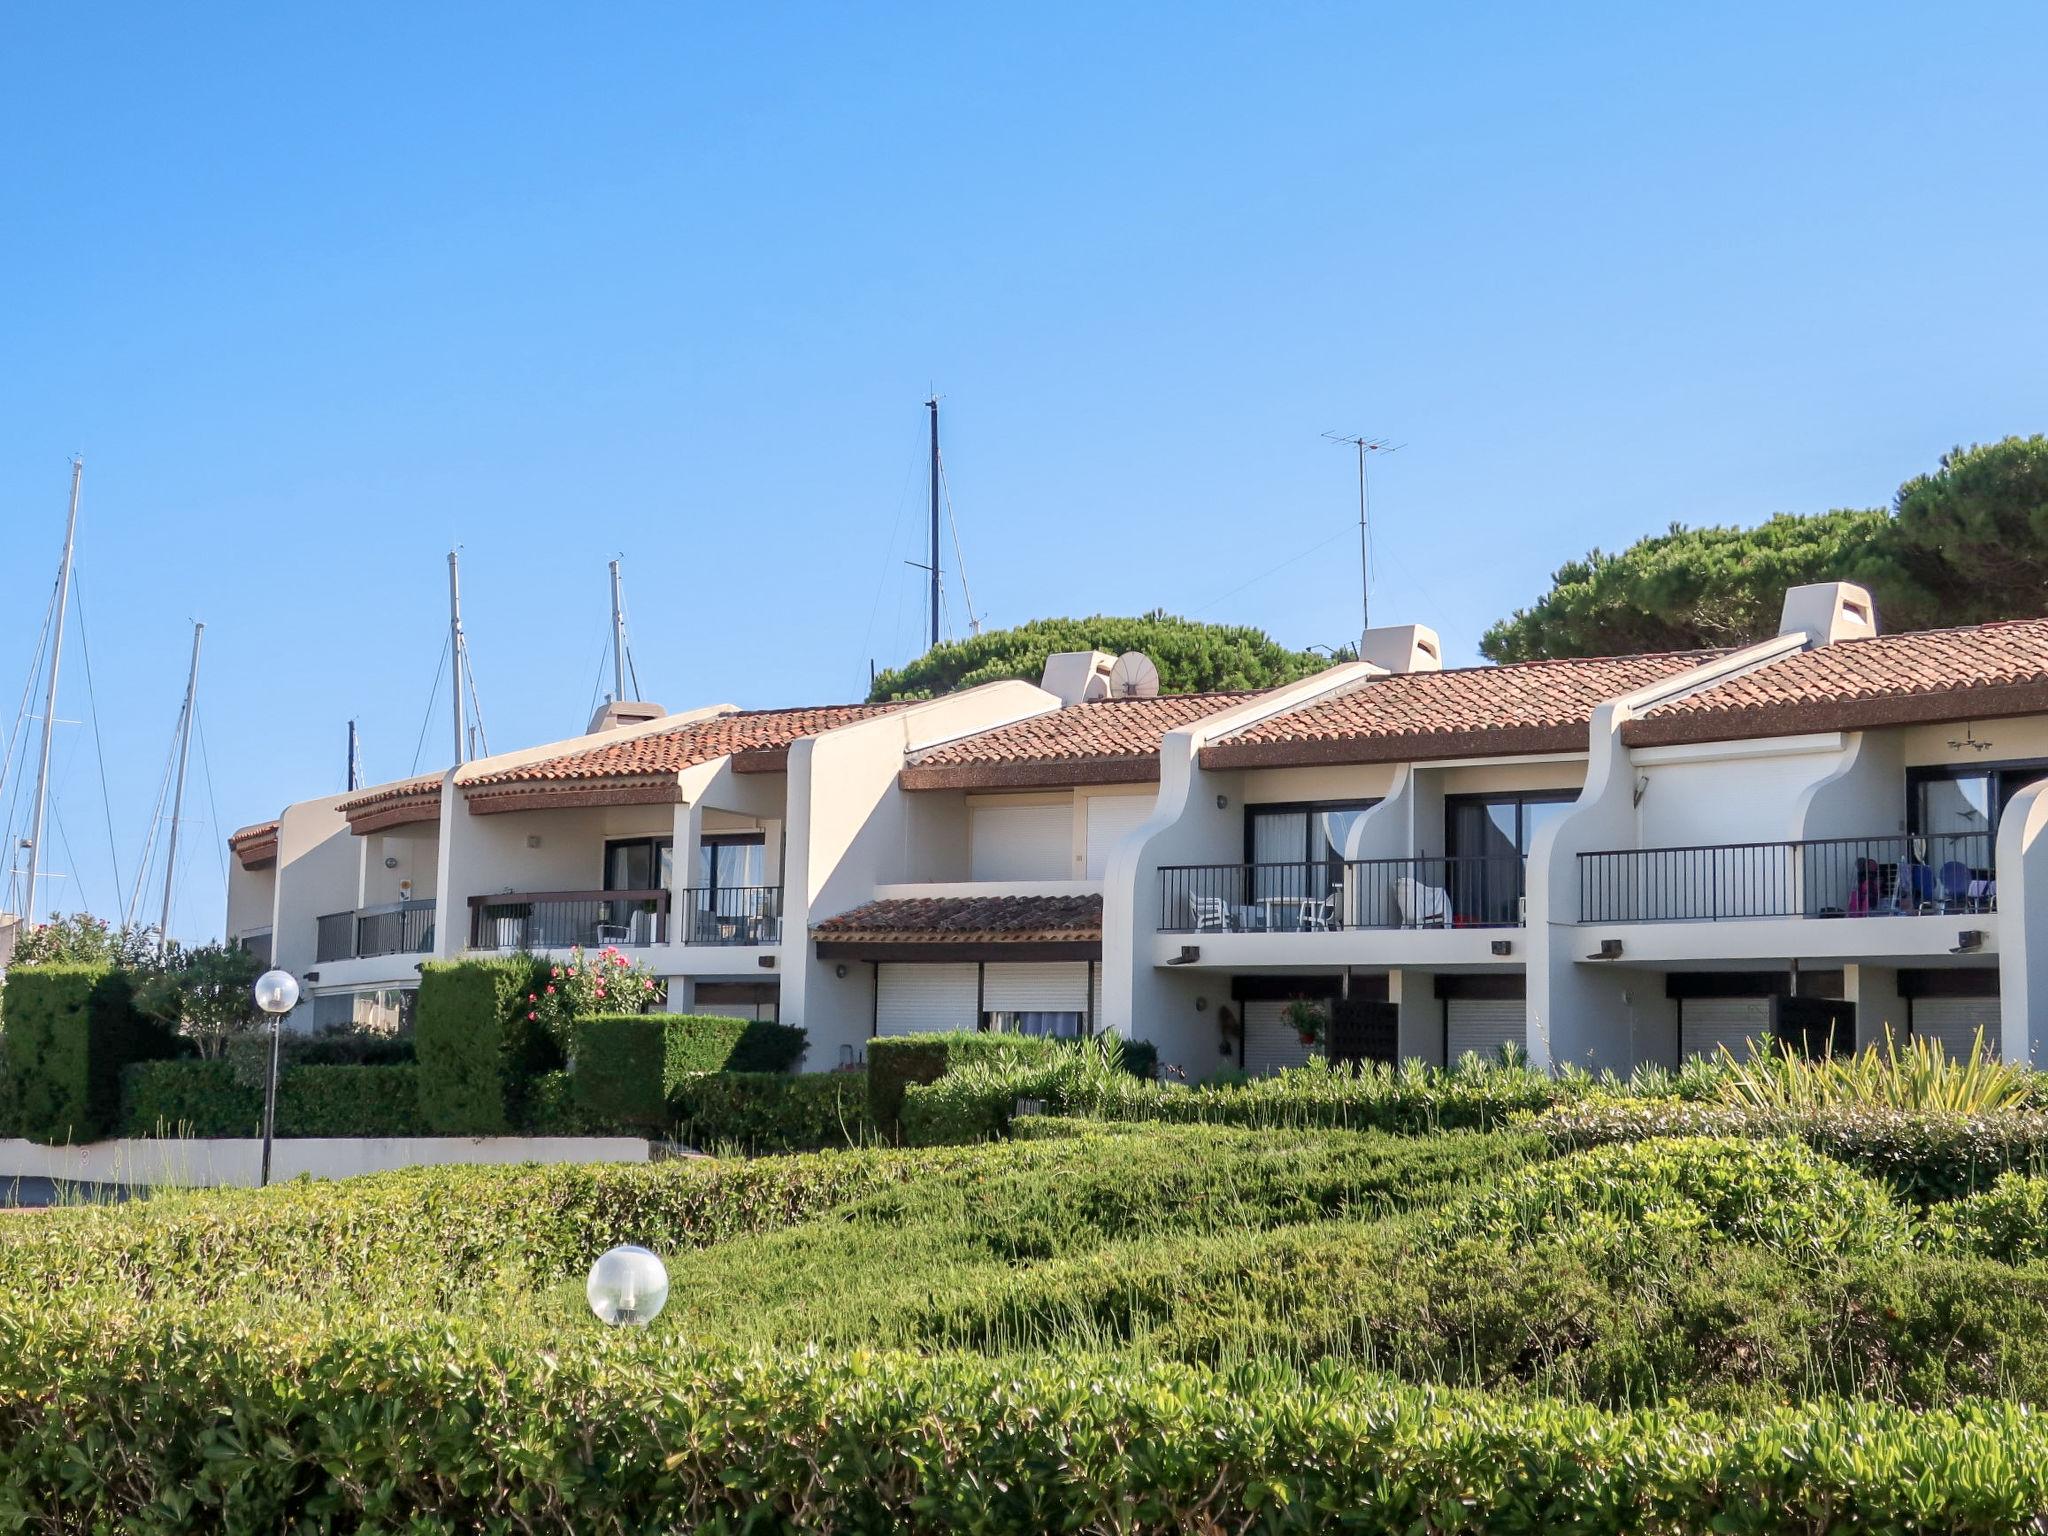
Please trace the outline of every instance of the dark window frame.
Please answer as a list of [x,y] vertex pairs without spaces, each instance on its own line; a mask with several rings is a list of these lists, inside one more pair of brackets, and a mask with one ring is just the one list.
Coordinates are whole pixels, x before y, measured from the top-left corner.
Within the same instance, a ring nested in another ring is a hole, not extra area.
[[1516,851],[1523,854],[1524,810],[1531,804],[1553,805],[1573,803],[1579,798],[1581,791],[1567,789],[1450,793],[1443,796],[1444,845],[1447,858],[1483,856],[1461,854],[1456,845],[1456,811],[1462,808],[1476,806],[1482,807],[1511,804],[1516,807]]
[[[2048,776],[2048,757],[1908,767],[1905,780],[1906,824],[1908,835],[1923,834],[1920,790],[1924,784],[1982,777],[1990,781],[1988,832],[1991,848],[1995,851],[1998,829],[2007,795],[2003,780],[2007,775],[2025,773],[2027,784]],[[2025,784],[2014,787],[2014,793]]]
[[1383,802],[1384,797],[1366,797],[1335,800],[1313,800],[1278,802],[1247,803],[1243,809],[1243,862],[1247,865],[1254,863],[1254,829],[1256,816],[1263,814],[1303,814],[1308,818],[1300,862],[1305,864],[1317,862],[1308,851],[1315,827],[1314,817],[1320,813],[1339,811],[1366,811]]
[[659,880],[660,852],[665,848],[671,851],[671,879],[673,879],[673,834],[645,834],[604,839],[603,846],[601,876],[601,886],[603,890],[624,889],[610,885],[613,853],[615,848],[644,847],[648,849],[648,860],[652,878]]

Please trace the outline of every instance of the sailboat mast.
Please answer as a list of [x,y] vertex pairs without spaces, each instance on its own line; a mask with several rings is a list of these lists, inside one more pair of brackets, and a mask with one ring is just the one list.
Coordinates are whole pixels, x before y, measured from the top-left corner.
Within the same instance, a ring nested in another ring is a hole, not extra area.
[[195,622],[190,667],[182,715],[178,762],[168,838],[165,877],[158,929],[158,947],[160,952],[167,951],[169,944],[169,929],[184,792],[191,740],[195,720],[196,694],[203,623]]
[[609,563],[610,578],[612,631],[615,679],[614,701],[626,700],[626,644],[622,588],[621,563],[617,558]]
[[361,773],[359,749],[358,726],[356,720],[352,719],[348,721],[347,736],[346,785],[347,790],[352,792],[361,788]]
[[35,921],[44,839],[49,772],[55,722],[65,614],[72,571],[82,476],[82,456],[73,460],[66,535],[61,557],[52,634],[52,646],[40,743],[39,763],[32,813],[23,921],[30,924]]
[[935,395],[926,402],[930,413],[930,646],[936,649],[940,639],[941,558],[940,523],[940,477],[938,400]]
[[460,612],[459,568],[458,552],[451,550],[449,558],[451,697],[455,762],[458,767],[467,761],[463,692],[465,672],[464,643]]

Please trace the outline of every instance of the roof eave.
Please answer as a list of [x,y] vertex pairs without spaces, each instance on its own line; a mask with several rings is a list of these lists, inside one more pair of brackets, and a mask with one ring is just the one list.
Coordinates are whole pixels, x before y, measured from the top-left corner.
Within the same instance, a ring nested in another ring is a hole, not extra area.
[[1563,726],[1547,725],[1365,737],[1334,737],[1272,741],[1229,739],[1201,748],[1200,761],[1204,769],[1353,765],[1551,753],[1583,753],[1588,747],[1588,726],[1582,722]]
[[1856,730],[1924,724],[1940,724],[2048,713],[2048,681],[1969,688],[1717,710],[1675,710],[1667,715],[1647,714],[1623,723],[1622,740],[1628,746],[1688,745],[1839,730]]
[[1000,761],[906,766],[899,774],[899,786],[906,791],[965,789],[1027,789],[1158,782],[1161,773],[1157,751],[1142,755],[1095,755],[1083,758]]

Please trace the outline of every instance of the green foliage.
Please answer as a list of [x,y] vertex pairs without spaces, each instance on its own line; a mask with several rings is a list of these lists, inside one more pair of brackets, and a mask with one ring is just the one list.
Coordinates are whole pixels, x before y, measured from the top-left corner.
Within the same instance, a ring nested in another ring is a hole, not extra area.
[[782,1072],[791,1069],[804,1053],[806,1038],[803,1029],[769,1022],[712,1015],[613,1014],[582,1017],[574,1023],[573,1095],[576,1106],[591,1124],[633,1128],[643,1134],[664,1134],[669,1122],[668,1096],[693,1074],[733,1071]]
[[123,970],[49,963],[10,969],[5,982],[7,1099],[20,1135],[46,1143],[91,1142],[112,1134],[120,1119],[122,1070],[131,1063],[178,1055],[182,1045],[167,1028],[138,1014],[133,1005],[134,973]]
[[254,1001],[253,986],[262,969],[253,953],[236,946],[210,944],[173,951],[164,965],[138,978],[134,1005],[143,1013],[196,1042],[203,1056],[220,1055],[230,1037],[252,1030],[263,1018]]
[[644,1012],[660,1008],[666,1001],[667,987],[648,966],[611,945],[589,953],[580,945],[572,947],[566,959],[546,962],[534,979],[526,999],[533,1021],[565,1055],[571,1050],[575,1020],[589,1015]]
[[[132,1137],[240,1138],[261,1135],[263,1089],[245,1079],[231,1061],[214,1059],[140,1063],[124,1072],[124,1110],[120,1134]],[[418,1072],[414,1066],[312,1065],[286,1067],[281,1071],[276,1133],[281,1137],[403,1137],[423,1134],[418,1107]]]
[[1845,1253],[1897,1252],[1910,1240],[1905,1215],[1881,1184],[1796,1143],[1692,1137],[1601,1146],[1512,1174],[1449,1213],[1442,1230],[1453,1237],[1495,1238],[1520,1246],[1558,1237],[1582,1239],[1670,1233],[1751,1244],[1813,1262]]
[[1002,1033],[948,1032],[872,1039],[868,1045],[870,1119],[883,1135],[892,1138],[900,1134],[900,1118],[908,1085],[933,1083],[952,1070],[974,1061],[1037,1063],[1051,1060],[1063,1047],[1055,1040]]
[[154,931],[127,925],[116,928],[108,922],[83,913],[64,915],[52,913],[47,922],[26,928],[20,935],[9,965],[14,969],[52,965],[103,968],[149,969],[154,963],[156,947]]
[[670,1091],[668,1108],[677,1139],[704,1149],[735,1147],[753,1155],[866,1145],[876,1138],[868,1113],[868,1088],[864,1072],[832,1072],[795,1075],[784,1073],[725,1071],[688,1075]]
[[1786,587],[1833,580],[1859,581],[1871,589],[1889,629],[1957,626],[2048,613],[2048,437],[2037,435],[1952,451],[1936,473],[1907,481],[1895,499],[1896,516],[1881,509],[1778,515],[1753,528],[1673,526],[1612,556],[1598,550],[1558,568],[1544,597],[1488,629],[1481,652],[1497,662],[1744,644],[1775,634]]
[[1980,1255],[2012,1265],[2048,1262],[2048,1178],[2037,1174],[2005,1173],[1987,1189],[1935,1207],[1928,1214],[1925,1242],[1930,1248],[1946,1253]]
[[1559,1105],[1531,1122],[1560,1151],[1671,1136],[1788,1138],[1883,1181],[1901,1196],[1922,1203],[1948,1200],[1987,1187],[2008,1170],[2048,1170],[2048,1114],[2035,1111],[2008,1111],[1982,1115],[1845,1106],[1794,1113],[1726,1107],[1710,1103],[1651,1099],[1629,1100],[1592,1093]]
[[1306,676],[1330,665],[1329,657],[1286,649],[1261,631],[1247,627],[1206,624],[1157,612],[1138,618],[1095,616],[1083,619],[1049,618],[942,644],[906,666],[879,673],[869,695],[870,702],[929,697],[1005,678],[1039,682],[1048,655],[1097,649],[1114,655],[1138,649],[1159,666],[1162,692],[1187,693],[1271,687]]
[[428,1134],[484,1136],[506,1134],[524,1118],[523,1093],[531,1077],[562,1066],[559,1048],[540,1026],[536,1009],[527,1001],[541,976],[541,963],[530,955],[423,964],[413,1027],[419,1072],[419,1109]]
[[1496,662],[1693,649],[1747,644],[1776,633],[1786,588],[1814,582],[1852,578],[1886,534],[1890,518],[1883,510],[1839,510],[1811,516],[1780,514],[1754,528],[1718,526],[1691,528],[1674,522],[1666,533],[1644,538],[1615,555],[1596,549],[1583,559],[1568,562],[1553,574],[1551,589],[1533,605],[1490,627],[1481,640],[1481,653]]
[[1908,481],[1898,492],[1892,537],[1874,574],[1882,595],[1892,595],[1891,622],[1903,627],[1944,626],[2001,618],[2038,616],[2048,611],[2048,436],[2036,435],[1954,450],[1943,457],[1939,471]]
[[1844,1055],[1807,1059],[1785,1042],[1754,1051],[1740,1059],[1724,1045],[1719,1050],[1723,1072],[1712,1096],[1716,1102],[1739,1108],[1799,1113],[1849,1106],[1978,1115],[2028,1106],[2035,1092],[2035,1075],[2023,1065],[2002,1062],[1984,1049],[1981,1031],[1964,1057],[1951,1057],[1939,1041],[1917,1036],[1902,1047],[1888,1030],[1881,1046]]

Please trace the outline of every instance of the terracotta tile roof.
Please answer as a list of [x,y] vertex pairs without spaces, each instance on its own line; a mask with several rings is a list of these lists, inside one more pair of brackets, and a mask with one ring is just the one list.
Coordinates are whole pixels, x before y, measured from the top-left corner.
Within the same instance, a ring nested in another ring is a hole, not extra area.
[[1203,749],[1203,767],[1369,762],[1585,750],[1590,713],[1598,704],[1709,661],[1719,652],[1691,651],[1616,657],[1553,660],[1374,677],[1339,694],[1254,724]]
[[1624,724],[1623,740],[1637,746],[1972,719],[2048,711],[2048,617],[1849,640],[1797,652],[1684,698],[1665,703]]
[[376,786],[340,803],[337,808],[357,835],[394,826],[438,819],[443,772],[434,772]]
[[1094,701],[1072,705],[936,746],[914,755],[900,777],[903,788],[1022,787],[1157,780],[1160,745],[1166,733],[1256,697],[1255,691],[1237,691]]
[[[791,742],[906,707],[902,702],[731,712],[549,758],[463,781],[465,790],[513,784],[541,784],[573,781],[668,778],[688,767],[731,755],[777,753],[787,748]],[[751,765],[759,768],[780,767],[764,761]]]
[[274,861],[278,852],[279,821],[273,820],[238,829],[227,838],[228,846],[245,869],[253,869]]
[[1102,897],[1098,894],[1050,895],[993,894],[986,896],[890,899],[876,901],[813,924],[813,939],[901,943],[1022,943],[1101,941]]

